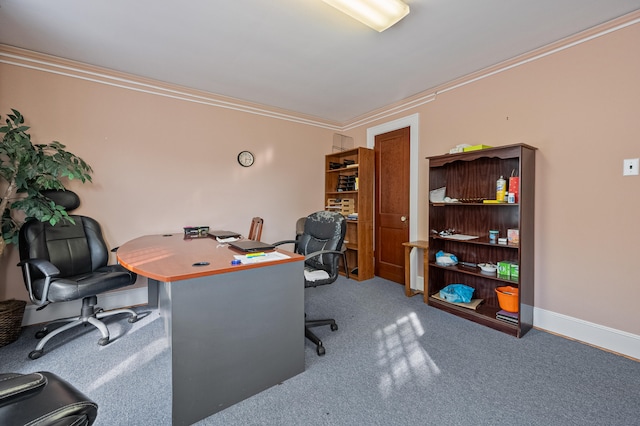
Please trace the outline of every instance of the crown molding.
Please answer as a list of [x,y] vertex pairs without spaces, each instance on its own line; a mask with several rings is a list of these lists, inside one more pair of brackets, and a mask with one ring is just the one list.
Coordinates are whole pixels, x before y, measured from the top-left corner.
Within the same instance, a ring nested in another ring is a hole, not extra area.
[[146,78],[61,58],[0,43],[0,63],[97,83],[125,89],[179,100],[217,107],[308,125],[334,130],[340,130],[340,124],[310,116],[211,93]]
[[633,25],[640,23],[640,9],[623,16],[534,50],[478,71],[421,92],[411,97],[359,116],[342,125],[343,131],[359,127],[397,114],[436,100],[437,96],[483,79],[559,52]]
[[162,82],[31,51],[0,43],[0,63],[41,71],[150,94],[227,109],[338,131],[346,131],[370,124],[416,108],[420,106],[436,100],[437,96],[483,79],[559,52],[594,39],[636,24],[640,23],[640,9],[623,16],[548,45],[476,72],[426,90],[397,102],[369,112],[343,123],[334,122],[310,116],[185,87]]

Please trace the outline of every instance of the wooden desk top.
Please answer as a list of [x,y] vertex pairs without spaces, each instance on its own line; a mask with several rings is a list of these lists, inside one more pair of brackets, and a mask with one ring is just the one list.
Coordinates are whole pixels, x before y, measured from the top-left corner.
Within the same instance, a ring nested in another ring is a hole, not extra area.
[[[243,265],[232,265],[231,262],[236,254],[242,254],[211,238],[184,239],[183,234],[161,234],[140,237],[130,241],[119,247],[117,251],[117,258],[120,264],[129,270],[143,276],[164,282],[171,282],[246,269],[257,268],[270,265],[304,260],[303,256],[277,248],[278,252],[288,255],[290,258],[280,260]],[[210,262],[205,266],[192,266],[198,262]]]

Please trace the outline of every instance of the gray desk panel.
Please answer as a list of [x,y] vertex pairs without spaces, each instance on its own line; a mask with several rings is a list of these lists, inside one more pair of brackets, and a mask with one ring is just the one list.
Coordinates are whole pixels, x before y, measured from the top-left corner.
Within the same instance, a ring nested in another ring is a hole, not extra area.
[[165,319],[172,352],[173,424],[178,425],[193,423],[304,371],[304,308],[303,261],[232,272],[170,283],[160,283],[159,290],[160,310]]

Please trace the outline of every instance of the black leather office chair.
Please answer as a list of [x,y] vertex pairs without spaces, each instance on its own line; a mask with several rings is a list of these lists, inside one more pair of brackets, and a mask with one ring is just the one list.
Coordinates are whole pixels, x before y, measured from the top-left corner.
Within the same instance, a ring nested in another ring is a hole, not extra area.
[[[347,253],[346,255],[347,249],[345,242],[341,246],[340,251],[342,255],[342,261],[345,273],[346,278],[349,278],[349,270],[347,258]],[[296,241],[304,231],[304,227],[307,217],[302,217],[297,220],[296,227]]]
[[[319,211],[308,216],[304,222],[304,227],[302,233],[296,236],[296,240],[279,241],[275,245],[290,243],[296,244],[295,252],[305,255],[304,288],[330,284],[336,281],[339,275],[339,260],[342,255],[341,249],[346,231],[346,220],[340,213],[325,211]],[[329,325],[332,331],[339,329],[334,319],[327,319],[309,320],[305,319],[305,337],[315,344],[318,355],[325,355],[325,349],[322,342],[310,329],[314,327]]]
[[[56,335],[81,324],[91,324],[100,330],[102,337],[97,344],[104,345],[109,343],[109,331],[100,318],[121,313],[130,314],[129,323],[138,320],[136,312],[130,309],[121,309],[106,311],[96,307],[98,294],[130,285],[136,281],[137,275],[118,265],[108,265],[109,253],[99,225],[95,220],[85,216],[71,215],[75,224],[67,220],[59,222],[53,227],[48,223],[35,220],[28,221],[21,227],[19,235],[19,249],[23,276],[31,301],[41,309],[52,303],[82,299],[82,306],[80,316],[57,320],[47,325],[35,334],[37,338],[42,338],[34,350],[29,354],[29,358],[36,359],[42,356],[45,344]],[[44,195],[69,211],[79,207],[79,197],[71,191],[47,191]],[[50,331],[48,325],[62,321],[67,324]]]
[[71,426],[90,426],[96,419],[98,406],[84,394],[56,375],[47,371],[28,374],[8,373],[0,373],[0,424],[5,425]]

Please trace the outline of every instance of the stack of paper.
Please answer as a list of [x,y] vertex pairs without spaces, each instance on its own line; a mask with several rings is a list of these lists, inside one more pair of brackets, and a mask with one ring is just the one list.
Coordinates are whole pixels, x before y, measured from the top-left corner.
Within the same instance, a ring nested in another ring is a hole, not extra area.
[[240,260],[242,264],[252,264],[271,261],[286,259],[290,257],[290,256],[284,254],[276,251],[271,252],[259,253],[252,253],[245,255],[234,255],[234,258]]

